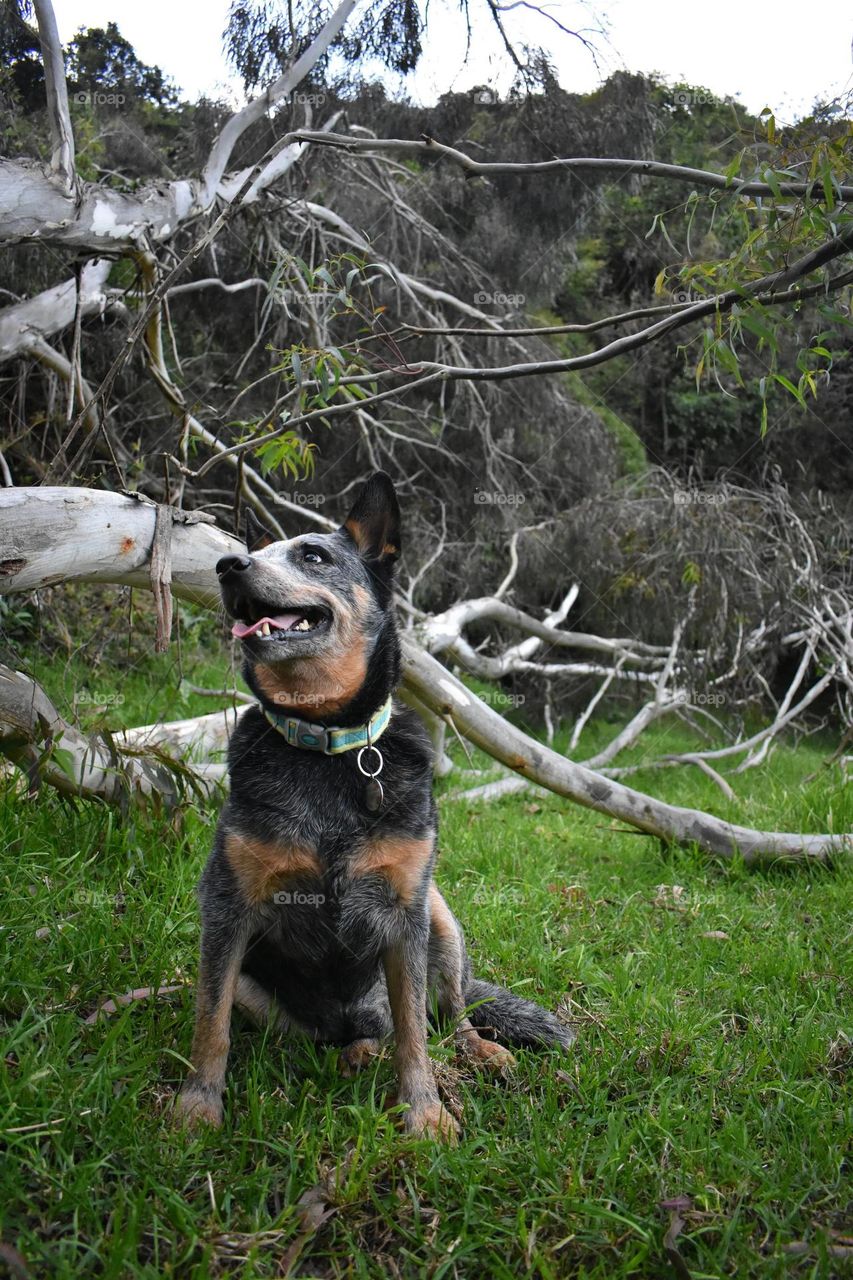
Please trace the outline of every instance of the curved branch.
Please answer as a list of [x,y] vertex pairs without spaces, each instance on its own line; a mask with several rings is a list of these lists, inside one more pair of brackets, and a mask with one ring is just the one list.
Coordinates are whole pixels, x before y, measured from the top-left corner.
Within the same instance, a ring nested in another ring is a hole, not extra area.
[[[34,337],[48,338],[74,323],[77,301],[77,281],[72,277],[61,284],[46,290],[25,301],[17,302],[0,310],[0,363],[26,353],[30,340]],[[112,263],[104,258],[88,261],[79,273],[80,313],[83,318],[103,313],[114,301],[106,286]]]
[[[814,196],[823,201],[825,197],[821,181],[782,181],[773,184],[731,177],[721,173],[649,160],[600,157],[555,158],[549,160],[525,162],[477,161],[463,152],[425,135],[422,140],[357,138],[346,135],[320,135],[310,130],[298,130],[287,136],[296,140],[315,141],[354,152],[380,153],[395,152],[448,159],[473,176],[486,176],[494,174],[530,174],[546,172],[591,171],[671,179],[740,196]],[[834,189],[839,200],[853,200],[853,185],[840,185]]]
[[[494,326],[487,328],[431,327],[402,324],[387,334],[394,337],[397,333],[406,332],[419,335],[514,338],[555,336],[565,334],[580,334],[597,332],[604,328],[654,316],[664,316],[677,314],[694,305],[693,301],[641,307],[586,323],[571,323],[547,326],[535,326],[502,329]],[[762,304],[777,305],[789,301],[799,301],[822,294],[835,292],[853,282],[853,269],[839,275],[828,281],[820,281],[810,285],[794,288],[783,293],[770,293],[756,296],[753,300]]]
[[258,277],[253,277],[230,284],[217,277],[210,277],[177,285],[169,289],[166,296],[170,300],[180,295],[198,291],[209,288],[218,288],[229,294],[237,293],[249,288],[259,287],[265,290],[268,288],[268,281]]
[[183,766],[163,758],[121,755],[108,734],[85,735],[62,718],[43,689],[29,677],[0,664],[0,750],[28,776],[31,791],[44,782],[65,794],[96,799],[115,804],[125,804],[129,798],[154,807],[174,807],[199,788],[210,790],[205,781]]
[[669,843],[693,844],[712,855],[730,857],[739,854],[748,865],[785,858],[802,858],[824,862],[853,847],[853,834],[801,834],[757,831],[732,824],[703,812],[670,805],[627,787],[572,762],[524,734],[464,687],[447,669],[403,637],[405,683],[432,711],[452,721],[462,735],[525,779],[597,812],[616,818]]
[[279,102],[293,92],[324,55],[345,24],[358,0],[343,0],[312,43],[290,68],[246,107],[228,120],[213,145],[202,178],[202,200],[206,208],[212,203],[237,141],[252,125],[261,119]]
[[[739,288],[690,304],[681,312],[667,317],[633,334],[625,334],[593,352],[567,358],[526,362],[501,366],[453,366],[440,362],[422,361],[416,366],[401,366],[377,370],[340,381],[342,388],[368,383],[379,383],[404,374],[409,380],[360,400],[362,408],[440,381],[503,381],[526,377],[547,375],[594,367],[649,344],[666,334],[708,315],[725,313],[744,300],[755,300],[770,305],[804,296],[804,289],[779,290],[779,286],[786,286],[853,249],[853,225],[846,230],[788,266]],[[230,447],[227,453],[236,454],[253,449],[294,428],[350,412],[350,403],[332,405],[286,419],[280,428]]]

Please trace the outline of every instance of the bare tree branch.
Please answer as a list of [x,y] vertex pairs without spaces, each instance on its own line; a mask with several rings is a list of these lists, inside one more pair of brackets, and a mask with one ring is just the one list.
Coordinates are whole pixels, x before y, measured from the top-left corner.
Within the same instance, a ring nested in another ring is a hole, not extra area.
[[[71,278],[24,301],[17,302],[0,310],[0,363],[27,353],[31,340],[41,337],[48,338],[71,325],[74,321],[77,302],[75,278]],[[115,298],[107,289],[107,282],[112,263],[106,259],[95,259],[86,263],[80,272],[80,315],[85,318],[103,313],[109,306],[115,305]]]
[[[405,375],[407,380],[390,389],[365,397],[360,403],[363,409],[394,396],[399,396],[441,381],[494,382],[561,373],[597,366],[655,341],[662,336],[708,315],[725,313],[744,300],[755,299],[770,305],[797,295],[800,291],[777,291],[853,249],[853,225],[843,232],[791,264],[746,285],[688,305],[683,311],[665,318],[633,334],[623,335],[593,352],[567,358],[525,362],[500,366],[455,366],[433,361],[420,361],[414,366],[396,366],[342,379],[341,388],[385,381]],[[228,453],[235,454],[253,449],[295,428],[351,412],[350,403],[331,405],[286,419],[280,428],[229,447]],[[197,474],[203,474],[209,463],[203,466]]]
[[260,277],[253,277],[230,284],[217,277],[210,277],[204,279],[192,281],[174,286],[168,290],[167,296],[169,300],[177,296],[215,287],[220,289],[227,293],[232,294],[256,287],[268,289],[268,282]]
[[51,161],[51,171],[58,178],[65,193],[70,196],[73,192],[75,177],[75,148],[68,101],[63,53],[54,11],[51,0],[33,0],[33,6],[37,20],[44,67],[48,114],[53,146]]
[[524,734],[480,700],[428,654],[403,637],[406,685],[437,714],[448,717],[468,740],[523,777],[581,805],[623,821],[668,843],[695,844],[710,854],[729,858],[738,853],[748,865],[790,857],[825,862],[853,847],[853,833],[815,835],[757,831],[731,824],[699,811],[669,805],[602,776],[568,760]]
[[261,119],[278,103],[291,94],[325,54],[336,37],[340,33],[358,0],[342,0],[313,42],[285,73],[267,87],[265,91],[227,121],[212,147],[202,178],[202,205],[209,208],[213,201],[237,141],[251,126]]
[[[463,152],[424,135],[423,140],[358,138],[347,135],[321,136],[310,130],[298,130],[287,136],[297,140],[313,141],[355,152],[367,152],[378,156],[385,152],[399,152],[410,155],[424,155],[448,159],[473,176],[487,176],[493,174],[527,174],[568,171],[613,173],[671,179],[740,196],[813,196],[821,201],[825,199],[821,182],[780,180],[778,184],[730,177],[720,173],[650,160],[598,157],[555,158],[550,160],[523,162],[477,161]],[[834,189],[837,199],[853,200],[853,185],[840,185]]]
[[[150,588],[150,553],[154,538],[157,504],[139,495],[132,496],[80,488],[36,486],[0,490],[0,593],[38,588],[64,581],[107,582]],[[213,567],[220,556],[244,551],[243,543],[215,527],[201,513],[183,513],[172,508],[172,588],[175,594],[215,608],[220,601]]]

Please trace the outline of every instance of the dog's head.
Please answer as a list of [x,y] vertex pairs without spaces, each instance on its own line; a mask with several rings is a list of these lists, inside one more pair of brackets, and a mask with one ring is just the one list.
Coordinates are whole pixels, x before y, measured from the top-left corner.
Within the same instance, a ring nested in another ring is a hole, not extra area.
[[378,472],[365,483],[341,528],[329,534],[305,534],[286,540],[276,540],[251,512],[247,516],[247,554],[224,556],[216,565],[225,611],[233,621],[232,634],[242,642],[248,684],[261,699],[312,721],[336,714],[355,700],[368,679],[368,669],[381,637],[393,628],[391,605],[394,565],[400,551],[400,511],[393,485],[386,473]]

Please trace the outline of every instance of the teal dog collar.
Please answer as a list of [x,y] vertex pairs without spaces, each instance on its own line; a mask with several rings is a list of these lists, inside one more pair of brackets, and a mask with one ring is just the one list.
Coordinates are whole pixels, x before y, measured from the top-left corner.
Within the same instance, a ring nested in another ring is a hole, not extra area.
[[330,755],[338,754],[351,750],[372,746],[388,726],[392,710],[392,702],[390,697],[383,706],[377,711],[368,724],[349,728],[324,726],[311,723],[298,717],[279,714],[262,708],[266,720],[283,736],[289,745]]

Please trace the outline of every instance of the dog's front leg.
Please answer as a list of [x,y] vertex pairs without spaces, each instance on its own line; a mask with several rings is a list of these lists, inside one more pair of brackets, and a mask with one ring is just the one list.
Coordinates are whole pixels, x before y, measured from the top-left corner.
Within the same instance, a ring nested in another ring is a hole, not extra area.
[[192,1070],[185,1081],[177,1100],[177,1115],[190,1124],[203,1122],[218,1128],[223,1116],[222,1097],[230,1038],[230,1020],[245,947],[245,930],[239,920],[227,923],[204,921],[202,931],[201,954],[197,994],[195,1029],[191,1053]]
[[398,938],[385,951],[383,959],[396,1043],[395,1058],[399,1082],[398,1103],[409,1104],[402,1120],[408,1133],[454,1141],[459,1127],[440,1101],[427,1051],[426,991],[428,932],[426,920],[416,921],[409,915]]

